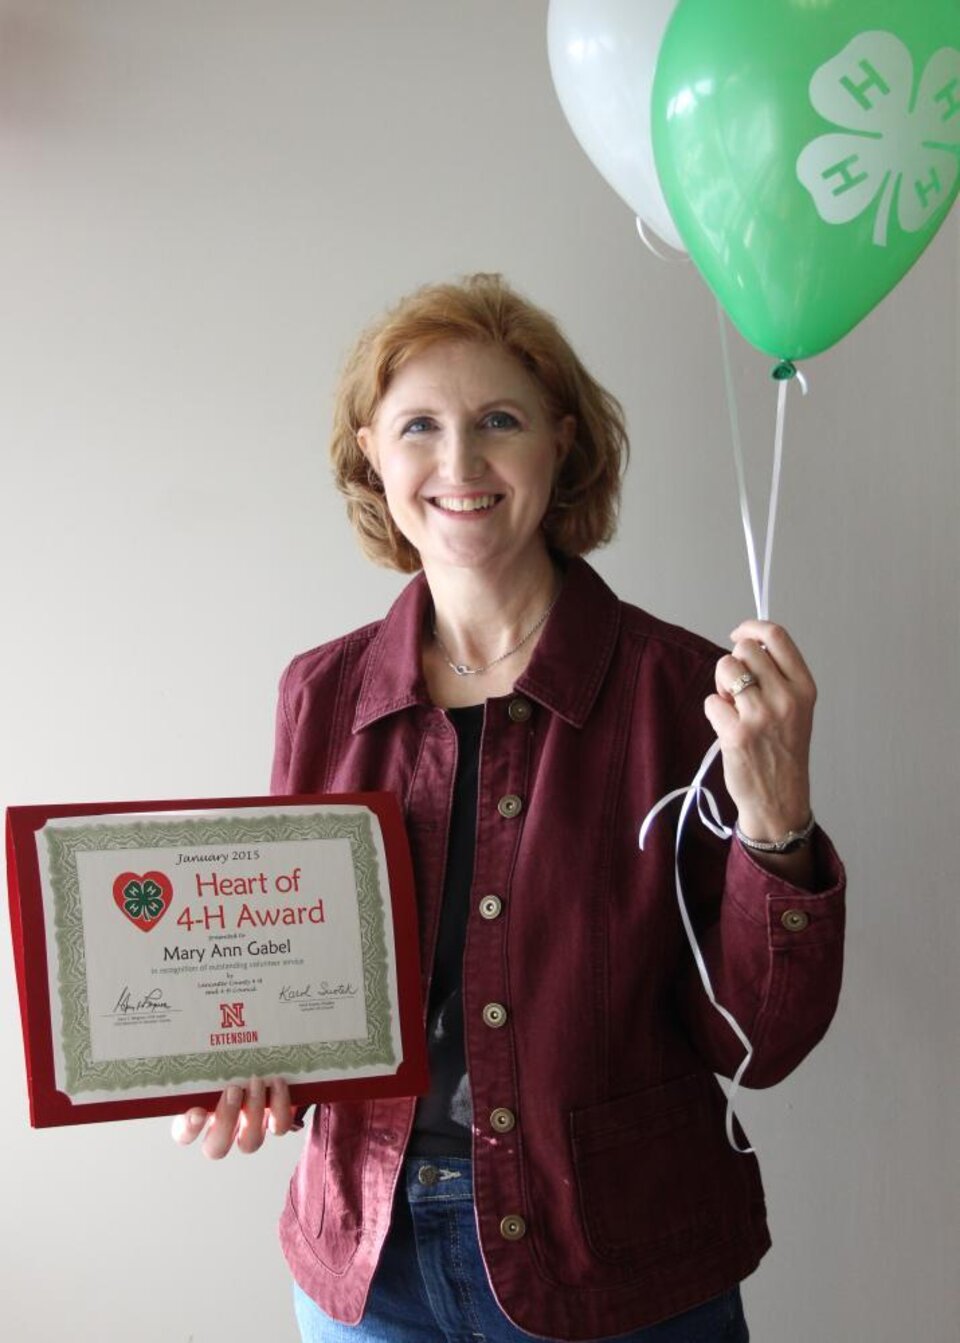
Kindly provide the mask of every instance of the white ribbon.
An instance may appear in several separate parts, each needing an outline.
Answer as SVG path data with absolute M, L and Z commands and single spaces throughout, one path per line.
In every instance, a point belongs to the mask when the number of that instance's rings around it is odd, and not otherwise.
M 737 480 L 739 502 L 751 582 L 758 619 L 769 620 L 769 587 L 782 466 L 782 457 L 786 396 L 789 377 L 781 378 L 778 383 L 778 398 L 773 463 L 765 540 L 763 575 L 759 575 L 750 511 L 735 394 L 728 345 L 726 323 L 722 308 L 716 303 L 725 387 L 726 391 Z M 804 396 L 808 390 L 807 380 L 798 368 L 793 371 Z
M 701 982 L 711 1004 L 728 1024 L 744 1048 L 744 1057 L 732 1080 L 727 1097 L 725 1124 L 727 1140 L 734 1150 L 743 1154 L 752 1153 L 752 1147 L 742 1147 L 737 1143 L 733 1127 L 735 1116 L 733 1102 L 743 1074 L 753 1057 L 752 1044 L 732 1014 L 717 1000 L 707 966 L 697 941 L 684 896 L 679 865 L 680 846 L 687 818 L 695 799 L 701 822 L 720 838 L 730 839 L 734 831 L 722 822 L 714 795 L 702 782 L 720 751 L 719 741 L 714 741 L 705 755 L 690 785 L 672 791 L 659 800 L 643 820 L 639 836 L 639 847 L 643 850 L 650 825 L 662 809 L 679 797 L 683 798 L 675 839 L 675 887 L 682 924 L 696 964 Z M 704 802 L 710 813 L 709 817 L 704 814 Z
M 643 243 L 652 254 L 660 260 L 669 263 L 685 262 L 689 260 L 687 254 L 672 248 L 666 242 L 662 245 L 667 248 L 667 252 L 660 251 L 651 241 L 647 234 L 647 227 L 640 216 L 636 216 L 636 225 L 638 233 Z
M 738 1145 L 734 1131 L 734 1101 L 743 1076 L 753 1057 L 753 1046 L 735 1018 L 716 998 L 706 963 L 699 947 L 683 894 L 679 860 L 681 842 L 687 818 L 695 800 L 701 823 L 718 837 L 730 840 L 734 831 L 722 821 L 714 795 L 704 786 L 704 779 L 720 751 L 720 742 L 715 740 L 706 753 L 689 785 L 672 791 L 658 801 L 644 819 L 639 832 L 639 848 L 643 850 L 651 824 L 663 809 L 678 798 L 683 798 L 675 838 L 675 887 L 681 919 L 708 1000 L 730 1027 L 744 1049 L 744 1056 L 731 1081 L 727 1096 L 725 1123 L 727 1140 L 733 1149 L 742 1154 L 753 1153 L 753 1147 Z M 795 375 L 805 396 L 807 392 L 806 378 L 791 365 L 780 365 L 774 450 L 762 574 L 759 570 L 751 520 L 739 426 L 724 315 L 718 303 L 717 308 L 725 386 L 730 420 L 740 508 L 751 582 L 758 619 L 768 620 L 770 579 L 781 472 L 787 384 Z

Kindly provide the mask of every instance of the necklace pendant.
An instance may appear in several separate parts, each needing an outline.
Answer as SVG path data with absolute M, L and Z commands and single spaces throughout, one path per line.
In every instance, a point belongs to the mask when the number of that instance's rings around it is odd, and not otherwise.
M 451 664 L 456 674 L 460 676 L 468 675 L 472 673 L 473 669 L 464 664 Z

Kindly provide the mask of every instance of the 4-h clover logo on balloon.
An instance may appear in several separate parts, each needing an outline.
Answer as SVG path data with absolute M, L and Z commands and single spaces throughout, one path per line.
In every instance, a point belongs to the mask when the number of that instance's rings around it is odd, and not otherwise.
M 113 897 L 118 907 L 131 923 L 144 931 L 150 931 L 160 920 L 170 905 L 173 893 L 172 884 L 164 873 L 157 871 L 150 871 L 141 875 L 131 872 L 123 872 L 113 882 Z
M 919 231 L 951 196 L 960 168 L 960 51 L 944 47 L 934 53 L 923 70 L 914 99 L 914 65 L 909 49 L 894 35 L 883 31 L 868 31 L 855 36 L 839 54 L 818 68 L 810 81 L 809 96 L 814 109 L 827 120 L 846 129 L 821 135 L 806 145 L 796 161 L 797 176 L 809 192 L 823 221 L 832 224 L 849 223 L 878 200 L 872 242 L 886 247 L 894 206 L 899 227 L 910 234 Z

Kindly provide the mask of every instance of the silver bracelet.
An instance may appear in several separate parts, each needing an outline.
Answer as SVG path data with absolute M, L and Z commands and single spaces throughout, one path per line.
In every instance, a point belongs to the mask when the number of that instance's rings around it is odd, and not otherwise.
M 739 825 L 739 821 L 735 822 L 734 831 L 737 838 L 746 848 L 765 853 L 789 853 L 805 845 L 808 841 L 817 823 L 812 812 L 806 825 L 801 830 L 788 830 L 784 836 L 774 841 L 758 840 L 746 836 Z

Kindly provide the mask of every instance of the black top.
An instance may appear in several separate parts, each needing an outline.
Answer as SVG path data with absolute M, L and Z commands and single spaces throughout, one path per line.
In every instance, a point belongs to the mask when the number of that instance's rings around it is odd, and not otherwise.
M 446 710 L 458 735 L 457 765 L 450 822 L 442 905 L 428 1009 L 427 1034 L 431 1089 L 417 1104 L 409 1154 L 424 1156 L 471 1156 L 472 1103 L 465 1056 L 462 993 L 462 967 L 474 866 L 477 807 L 478 772 L 484 705 Z

